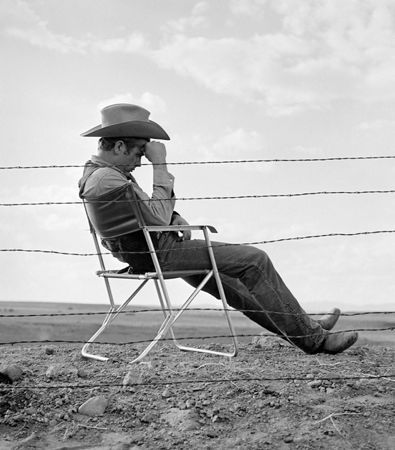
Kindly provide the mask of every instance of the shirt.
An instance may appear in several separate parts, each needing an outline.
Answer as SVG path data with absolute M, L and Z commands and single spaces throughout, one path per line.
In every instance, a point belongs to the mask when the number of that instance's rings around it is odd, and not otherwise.
M 173 191 L 174 185 L 174 176 L 168 172 L 161 166 L 153 166 L 154 171 L 153 178 L 153 192 L 151 197 L 143 191 L 131 174 L 126 174 L 116 167 L 97 156 L 93 155 L 90 160 L 101 167 L 91 174 L 86 182 L 83 194 L 88 199 L 97 197 L 124 185 L 131 182 L 135 193 L 139 200 L 145 200 L 140 203 L 140 207 L 144 220 L 147 225 L 170 225 L 176 199 Z

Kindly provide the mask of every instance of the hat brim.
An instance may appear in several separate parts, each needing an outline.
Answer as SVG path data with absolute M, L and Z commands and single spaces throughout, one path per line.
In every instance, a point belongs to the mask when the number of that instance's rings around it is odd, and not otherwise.
M 160 125 L 155 122 L 149 120 L 147 121 L 135 121 L 125 122 L 104 127 L 99 125 L 81 134 L 84 137 L 135 137 L 159 139 L 166 140 L 170 140 L 170 138 L 164 129 Z

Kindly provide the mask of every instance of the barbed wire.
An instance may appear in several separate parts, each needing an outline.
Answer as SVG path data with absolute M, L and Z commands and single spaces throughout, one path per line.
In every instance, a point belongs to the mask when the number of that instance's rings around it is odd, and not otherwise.
M 169 201 L 191 201 L 214 200 L 254 199 L 265 198 L 276 198 L 313 196 L 326 195 L 360 195 L 383 194 L 394 194 L 395 190 L 391 189 L 392 190 L 368 190 L 346 191 L 319 191 L 294 193 L 272 194 L 257 194 L 245 195 L 223 196 L 188 197 L 166 198 L 160 198 L 138 199 L 135 201 L 142 203 Z M 0 203 L 0 207 L 38 206 L 73 205 L 82 205 L 83 201 L 49 201 L 47 202 L 31 202 L 9 203 Z M 86 203 L 97 204 L 108 203 L 108 200 L 90 200 Z M 130 203 L 130 200 L 115 200 L 111 203 Z
M 195 379 L 167 380 L 143 381 L 143 380 L 125 385 L 122 383 L 97 383 L 75 384 L 49 385 L 35 385 L 21 384 L 15 385 L 7 384 L 1 385 L 1 390 L 26 389 L 81 389 L 104 388 L 125 388 L 146 386 L 150 387 L 161 386 L 172 386 L 186 384 L 216 384 L 221 383 L 248 382 L 295 381 L 312 381 L 306 375 L 301 376 L 263 377 L 240 377 L 208 379 Z M 314 376 L 314 380 L 331 381 L 354 380 L 376 380 L 387 379 L 391 381 L 395 374 L 389 374 L 367 375 L 335 376 Z
M 221 164 L 233 164 L 256 163 L 279 163 L 286 162 L 284 163 L 293 162 L 325 162 L 336 161 L 359 160 L 372 160 L 395 159 L 395 155 L 383 155 L 379 156 L 356 156 L 334 157 L 310 158 L 284 158 L 262 159 L 225 160 L 194 161 L 190 161 L 170 162 L 157 164 L 143 163 L 142 166 L 159 165 L 198 165 Z M 69 168 L 84 168 L 86 165 L 76 164 L 66 164 L 62 165 L 37 165 L 23 166 L 19 165 L 9 166 L 0 166 L 0 170 L 38 169 Z
M 280 338 L 280 336 L 268 333 L 246 333 L 244 334 L 234 334 L 236 335 L 228 334 L 216 335 L 194 336 L 189 336 L 177 337 L 177 341 L 186 340 L 203 340 L 208 339 L 231 338 L 234 336 L 241 338 L 259 337 Z M 47 339 L 49 340 L 24 340 L 4 342 L 0 342 L 0 346 L 10 345 L 33 344 L 51 344 L 55 343 L 60 344 L 85 344 L 89 341 L 77 339 L 77 340 Z M 104 345 L 125 346 L 150 343 L 152 342 L 152 338 L 143 340 L 120 342 L 98 341 L 91 342 L 92 344 L 99 345 Z M 391 327 L 375 328 L 360 328 L 332 331 L 331 334 L 339 334 L 347 332 L 362 332 L 367 331 L 371 332 L 382 331 L 391 331 L 395 330 L 395 326 Z M 311 334 L 297 335 L 287 335 L 287 338 L 291 338 L 295 339 L 300 338 L 313 337 L 322 334 L 312 333 Z M 173 341 L 172 337 L 167 338 L 161 338 L 160 341 L 163 342 Z
M 0 314 L 0 318 L 39 317 L 50 317 L 73 316 L 93 316 L 97 315 L 130 314 L 158 312 L 167 312 L 171 311 L 174 312 L 184 310 L 180 308 L 151 308 L 147 309 L 142 309 L 126 310 L 118 312 L 114 311 L 81 312 L 66 313 L 18 314 Z M 224 311 L 231 312 L 251 312 L 273 314 L 278 314 L 292 316 L 303 316 L 307 315 L 311 316 L 334 315 L 339 315 L 336 313 L 325 312 L 309 313 L 300 313 L 282 312 L 266 310 L 246 309 L 216 308 L 191 307 L 185 311 L 213 311 L 220 312 Z M 364 311 L 360 312 L 340 313 L 339 316 L 349 317 L 367 315 L 386 315 L 395 314 L 395 311 Z
M 290 241 L 295 241 L 320 238 L 333 237 L 350 237 L 383 234 L 390 234 L 395 233 L 395 229 L 389 230 L 379 230 L 356 232 L 349 233 L 343 232 L 301 236 L 282 238 L 267 240 L 238 243 L 227 243 L 217 244 L 211 248 L 215 248 L 229 246 L 258 245 L 276 243 Z M 85 257 L 96 256 L 99 254 L 94 252 L 90 253 L 69 252 L 53 250 L 33 249 L 9 248 L 0 248 L 0 252 L 31 253 L 53 254 L 60 255 Z M 152 252 L 148 251 L 127 251 L 117 252 L 117 253 L 126 255 L 127 254 L 131 254 L 135 255 L 140 254 L 147 254 Z M 183 251 L 183 249 L 175 248 L 171 248 L 169 249 L 157 249 L 154 253 L 161 253 Z M 201 247 L 189 247 L 188 250 L 194 250 L 201 249 Z M 109 252 L 101 252 L 100 255 L 113 255 Z

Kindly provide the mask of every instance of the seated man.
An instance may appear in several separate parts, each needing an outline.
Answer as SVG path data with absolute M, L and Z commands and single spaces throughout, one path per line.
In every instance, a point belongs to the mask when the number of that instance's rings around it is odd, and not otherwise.
M 121 202 L 131 194 L 125 187 L 131 186 L 140 202 L 141 211 L 146 225 L 186 225 L 186 221 L 175 211 L 174 178 L 167 170 L 165 145 L 149 139 L 169 140 L 167 133 L 156 123 L 150 120 L 148 111 L 136 105 L 116 104 L 105 107 L 102 111 L 102 123 L 81 135 L 99 137 L 98 154 L 86 163 L 83 175 L 79 183 L 81 197 L 94 204 L 105 206 L 115 199 L 112 194 L 116 194 L 118 213 L 112 215 L 105 224 L 97 224 L 104 229 L 96 230 L 102 238 L 103 245 L 122 261 L 128 263 L 135 273 L 153 271 L 153 264 L 142 233 L 136 230 L 136 221 L 127 202 Z M 358 337 L 357 332 L 330 333 L 341 312 L 335 307 L 329 315 L 315 321 L 306 314 L 276 271 L 266 253 L 252 246 L 212 242 L 213 248 L 228 304 L 233 308 L 241 310 L 250 319 L 308 353 L 340 353 L 355 343 Z M 175 232 L 165 232 L 152 236 L 161 266 L 164 271 L 210 269 L 211 265 L 204 240 L 191 240 L 191 232 L 185 231 L 181 239 Z M 140 166 L 143 155 L 153 164 L 153 194 L 150 198 L 138 185 L 131 173 L 135 168 Z M 203 289 L 219 299 L 219 295 L 215 283 L 211 280 Z M 185 278 L 193 287 L 199 284 L 201 276 Z

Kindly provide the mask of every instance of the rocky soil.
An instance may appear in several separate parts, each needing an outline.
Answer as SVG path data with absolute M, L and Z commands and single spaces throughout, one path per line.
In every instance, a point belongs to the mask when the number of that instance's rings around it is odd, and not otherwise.
M 138 352 L 135 347 L 101 346 L 101 350 L 111 356 L 107 363 L 81 359 L 77 345 L 14 347 L 2 347 L 0 390 L 0 449 L 171 449 L 390 449 L 395 448 L 394 406 L 393 402 L 394 378 L 366 379 L 341 379 L 341 377 L 364 376 L 393 373 L 394 349 L 380 346 L 358 346 L 338 356 L 325 355 L 308 356 L 277 339 L 260 337 L 241 345 L 240 354 L 233 360 L 194 353 L 182 353 L 163 342 L 145 362 L 131 366 L 126 363 Z M 282 377 L 294 377 L 296 380 L 274 380 Z M 216 348 L 222 348 L 222 344 L 210 344 Z

